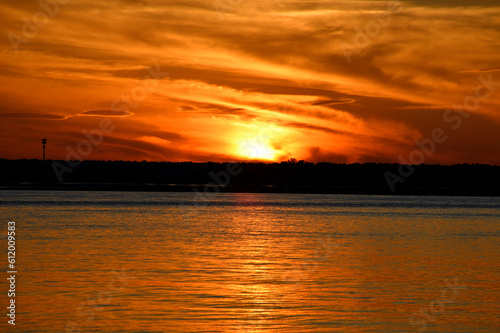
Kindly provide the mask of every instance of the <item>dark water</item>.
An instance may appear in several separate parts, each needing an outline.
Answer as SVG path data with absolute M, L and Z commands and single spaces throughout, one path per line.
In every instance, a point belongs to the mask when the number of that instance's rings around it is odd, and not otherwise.
M 400 197 L 344 195 L 264 194 L 221 194 L 193 200 L 193 193 L 49 192 L 26 192 L 8 191 L 0 194 L 1 234 L 7 233 L 7 221 L 16 220 L 17 246 L 16 327 L 11 328 L 4 313 L 0 328 L 18 332 L 495 332 L 500 333 L 500 199 L 483 197 Z M 0 297 L 3 309 L 8 304 L 7 285 L 4 281 Z M 6 272 L 6 239 L 1 239 L 4 267 Z

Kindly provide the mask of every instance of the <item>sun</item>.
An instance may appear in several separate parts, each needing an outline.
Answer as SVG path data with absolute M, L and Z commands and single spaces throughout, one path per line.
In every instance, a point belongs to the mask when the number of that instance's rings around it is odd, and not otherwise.
M 239 149 L 239 155 L 250 159 L 263 160 L 273 160 L 277 157 L 278 151 L 274 149 L 268 144 L 260 141 L 256 139 L 252 139 L 250 140 L 246 140 L 241 142 Z
M 279 159 L 284 155 L 283 146 L 284 137 L 287 133 L 283 127 L 271 122 L 253 122 L 251 123 L 238 123 L 239 130 L 233 134 L 234 141 L 236 144 L 233 149 L 233 153 L 238 156 L 247 159 L 259 161 L 275 161 Z

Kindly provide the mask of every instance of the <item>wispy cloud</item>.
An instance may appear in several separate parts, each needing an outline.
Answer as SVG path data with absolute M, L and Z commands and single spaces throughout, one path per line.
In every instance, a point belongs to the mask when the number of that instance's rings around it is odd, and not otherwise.
M 118 117 L 131 116 L 134 114 L 128 111 L 114 110 L 87 110 L 77 115 L 82 116 L 97 116 Z
M 67 116 L 63 116 L 51 114 L 31 113 L 3 113 L 5 114 L 0 114 L 0 117 L 3 118 L 24 119 L 37 119 L 56 120 L 63 120 L 68 118 Z

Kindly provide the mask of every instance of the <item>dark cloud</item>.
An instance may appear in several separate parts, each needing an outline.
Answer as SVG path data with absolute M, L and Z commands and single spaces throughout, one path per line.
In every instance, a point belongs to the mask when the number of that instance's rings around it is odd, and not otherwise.
M 434 6 L 445 6 L 449 7 L 470 6 L 499 6 L 499 2 L 496 0 L 407 0 L 404 2 L 409 2 L 413 3 L 417 5 Z
M 29 119 L 37 119 L 56 120 L 62 120 L 67 119 L 67 116 L 63 116 L 51 114 L 31 113 L 7 113 L 5 114 L 0 114 L 0 117 L 5 118 Z
M 341 98 L 333 99 L 319 99 L 315 101 L 311 102 L 308 102 L 308 104 L 313 105 L 321 105 L 325 106 L 332 105 L 349 104 L 354 103 L 357 101 L 355 99 L 344 97 L 339 97 Z
M 130 116 L 134 114 L 132 113 L 127 111 L 115 110 L 87 110 L 77 115 L 82 116 L 97 116 L 116 117 Z
M 217 104 L 200 103 L 200 104 L 195 106 L 191 105 L 185 105 L 178 107 L 178 110 L 184 112 L 208 113 L 213 114 L 236 115 L 245 115 L 248 111 L 243 108 L 232 108 Z
M 491 68 L 489 69 L 481 69 L 473 70 L 459 71 L 462 73 L 478 73 L 495 72 L 500 71 L 500 68 Z
M 148 135 L 157 137 L 164 140 L 175 141 L 183 141 L 187 140 L 187 137 L 178 133 L 163 131 L 148 129 L 148 130 L 144 132 Z
M 314 162 L 321 162 L 342 163 L 349 163 L 349 158 L 348 156 L 329 151 L 325 151 L 323 150 L 319 147 L 315 146 L 316 147 L 311 147 L 309 150 L 309 156 L 307 157 L 307 161 Z
M 342 135 L 357 136 L 357 134 L 350 132 L 342 130 L 334 129 L 326 127 L 309 124 L 296 122 L 288 122 L 284 124 L 287 126 L 298 128 L 324 132 L 330 134 L 338 135 Z

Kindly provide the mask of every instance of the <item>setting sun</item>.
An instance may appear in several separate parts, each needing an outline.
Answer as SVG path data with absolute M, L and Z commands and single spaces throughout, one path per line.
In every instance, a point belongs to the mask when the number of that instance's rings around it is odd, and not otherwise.
M 250 124 L 239 124 L 239 126 L 243 128 L 235 135 L 235 141 L 237 144 L 235 154 L 246 159 L 256 160 L 273 161 L 281 160 L 292 153 L 295 149 L 290 145 L 283 143 L 285 134 L 291 132 L 272 121 L 270 122 L 253 122 Z
M 257 139 L 249 140 L 243 141 L 240 145 L 239 155 L 252 159 L 265 160 L 274 160 L 278 152 L 267 144 L 261 142 Z

